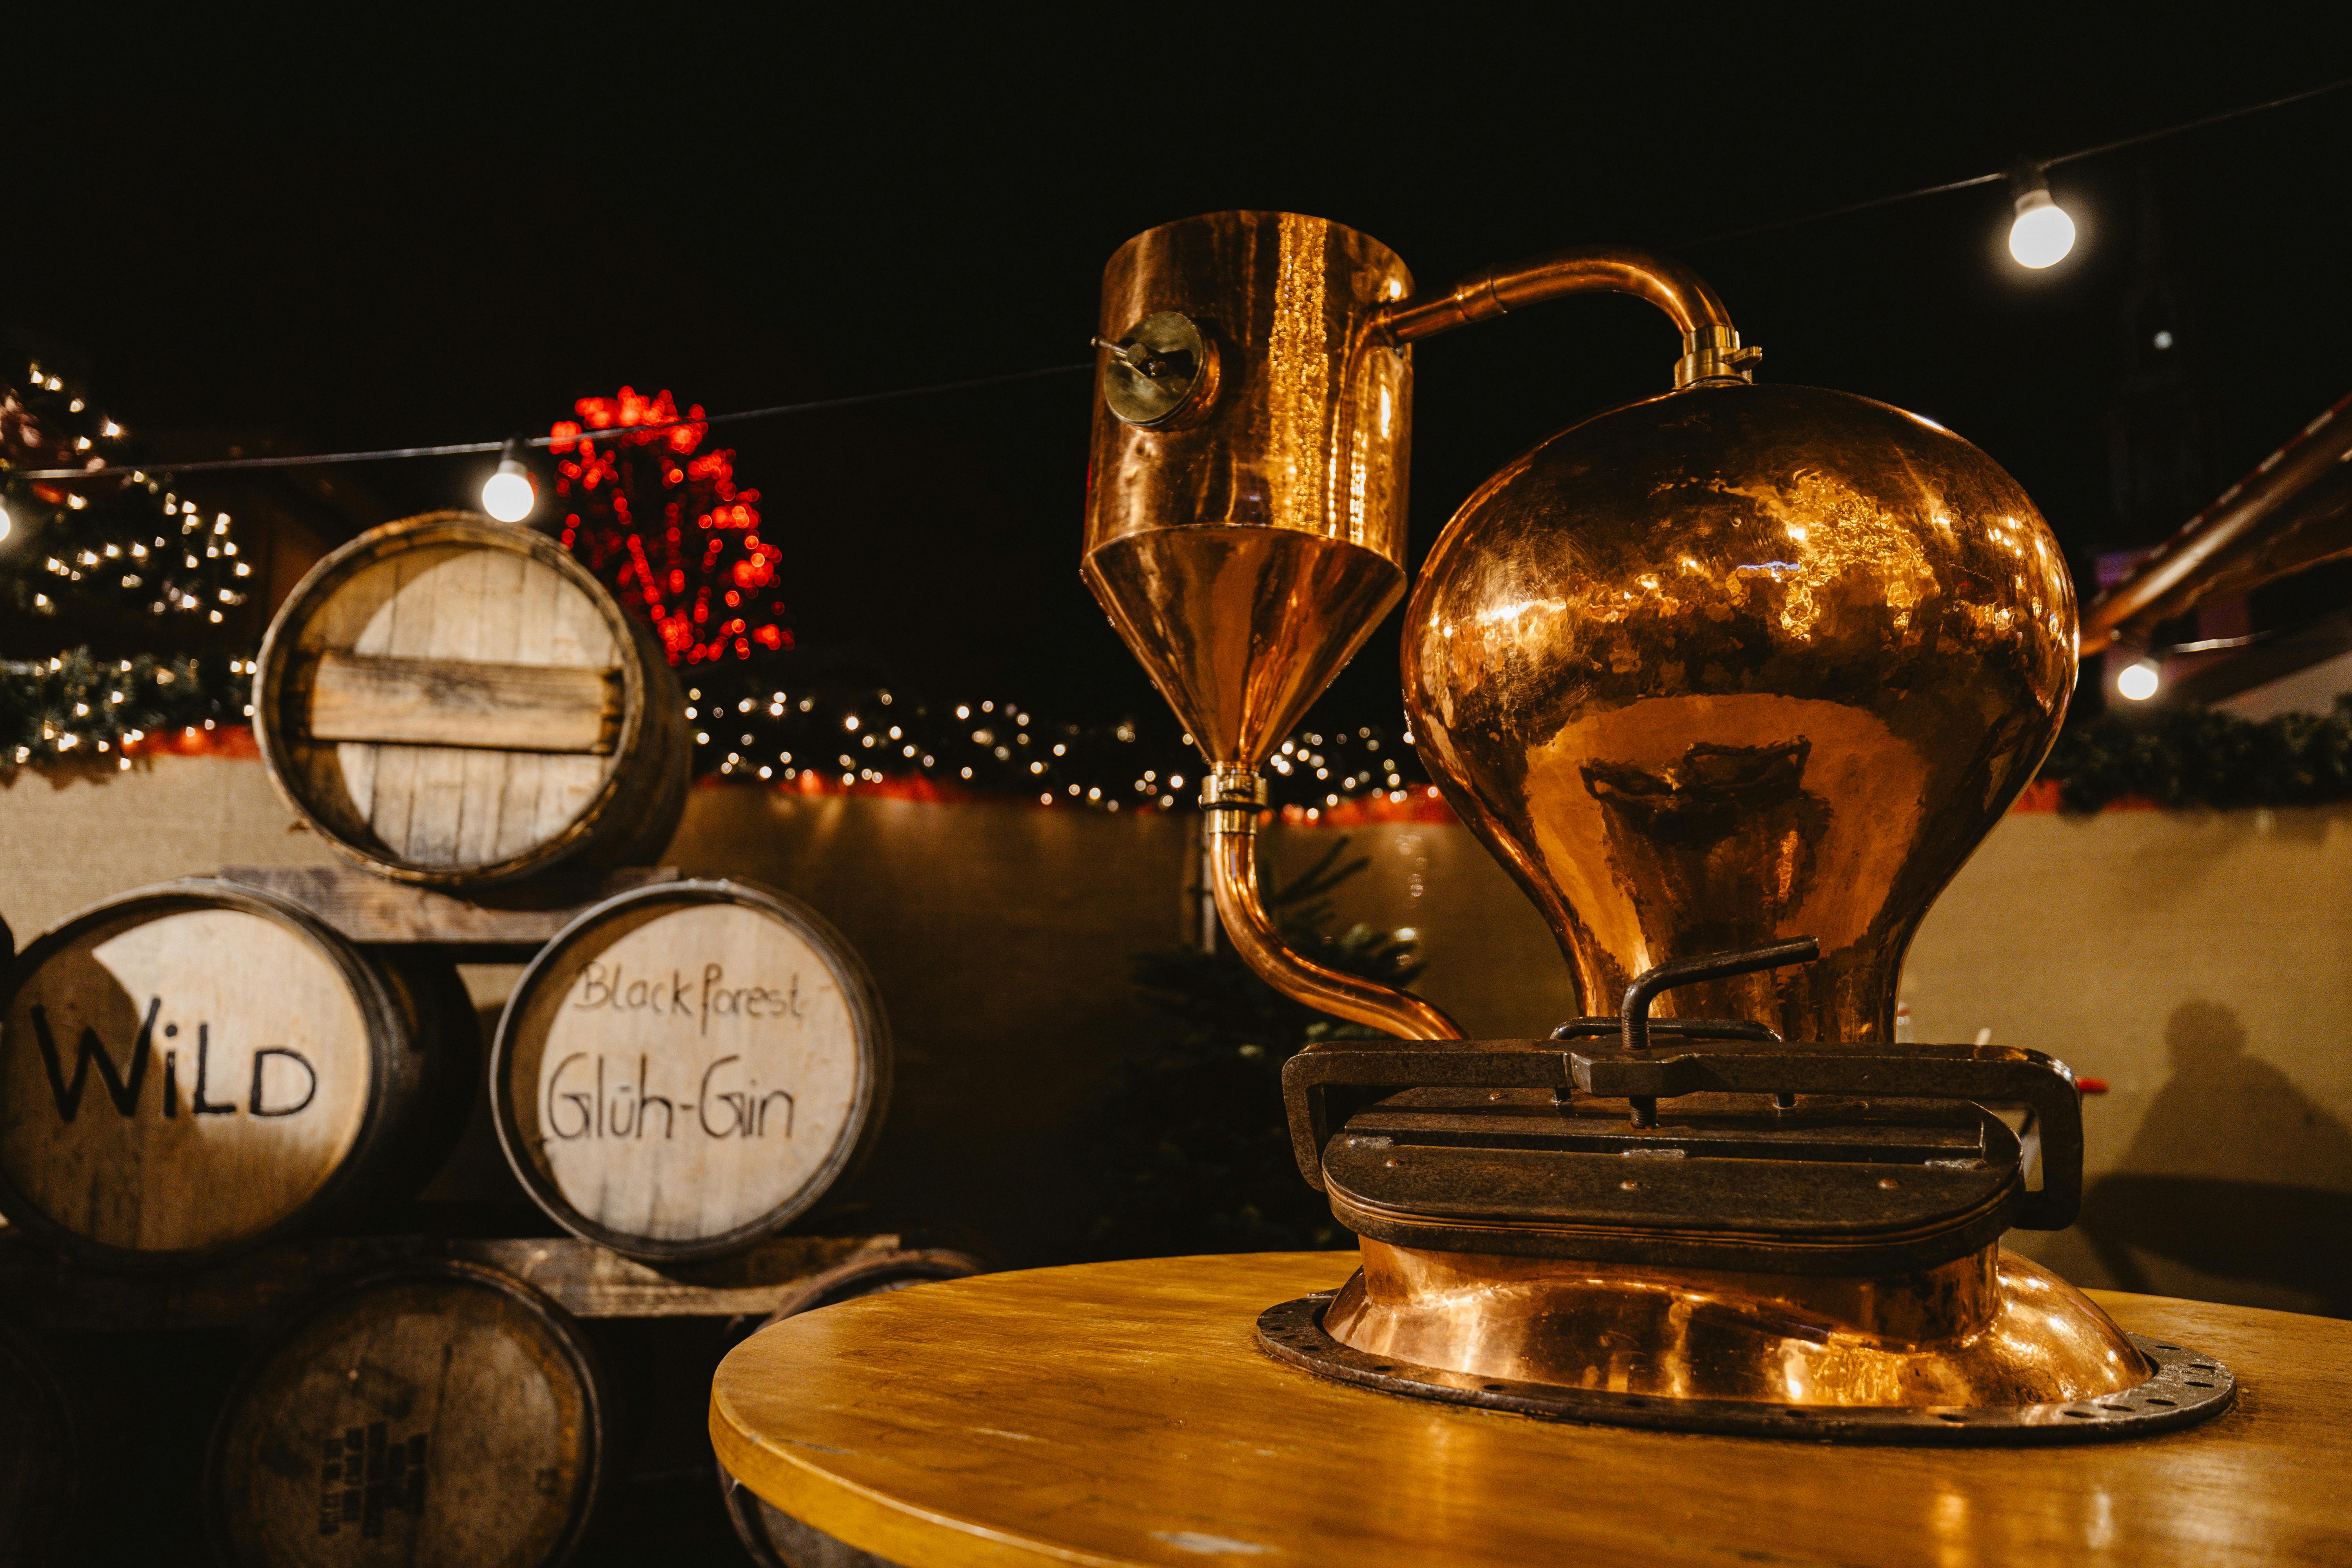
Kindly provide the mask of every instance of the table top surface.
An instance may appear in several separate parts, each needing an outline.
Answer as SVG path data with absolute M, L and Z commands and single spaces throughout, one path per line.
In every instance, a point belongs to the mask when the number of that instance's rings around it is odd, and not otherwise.
M 2126 1443 L 2018 1449 L 1864 1447 L 1577 1426 L 1424 1402 L 1334 1383 L 1276 1363 L 1255 1348 L 1255 1320 L 1266 1305 L 1341 1284 L 1357 1262 L 1351 1251 L 1167 1258 L 975 1277 L 849 1302 L 786 1321 L 751 1338 L 720 1366 L 709 1421 L 721 1463 L 777 1509 L 904 1568 L 1053 1563 L 1184 1565 L 1620 1563 L 1907 1564 L 2352 1563 L 2352 1322 L 2153 1297 L 2091 1292 L 2121 1325 L 2220 1357 L 2239 1377 L 2237 1407 L 2191 1430 Z

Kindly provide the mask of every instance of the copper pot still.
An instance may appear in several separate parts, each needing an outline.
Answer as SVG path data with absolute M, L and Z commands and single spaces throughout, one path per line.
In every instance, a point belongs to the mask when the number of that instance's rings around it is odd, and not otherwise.
M 1259 897 L 1255 837 L 1265 797 L 1258 768 L 1402 594 L 1414 342 L 1573 292 L 1628 292 L 1658 307 L 1680 337 L 1667 391 L 1573 424 L 1504 467 L 1458 509 L 1427 558 L 1404 614 L 1402 693 L 1431 778 L 1541 910 L 1596 1019 L 1660 966 L 1810 937 L 1818 959 L 1653 984 L 1657 1030 L 1731 1019 L 1748 1042 L 1682 1050 L 1809 1052 L 1795 1073 L 1907 1070 L 1892 1037 L 1899 963 L 1927 910 L 2034 773 L 2058 731 L 2075 676 L 2076 605 L 2060 547 L 2022 488 L 1984 452 L 1928 419 L 1839 391 L 1753 384 L 1758 359 L 1711 289 L 1673 259 L 1623 247 L 1583 247 L 1486 271 L 1424 296 L 1390 248 L 1345 226 L 1295 214 L 1237 212 L 1196 216 L 1136 236 L 1105 272 L 1084 577 L 1201 749 L 1216 906 L 1241 957 L 1281 992 L 1402 1040 L 1355 1080 L 1404 1090 L 1344 1130 L 1303 1087 L 1290 1091 L 1302 1172 L 1363 1237 L 1368 1269 L 1311 1317 L 1324 1373 L 1475 1404 L 1583 1390 L 1578 1418 L 1642 1420 L 1624 1406 L 1829 1408 L 1978 1429 L 1981 1412 L 2047 1411 L 2139 1388 L 2163 1369 L 2084 1297 L 1991 1240 L 2024 1207 L 2031 1159 L 1963 1093 L 1933 1101 L 1940 1136 L 1979 1139 L 1988 1184 L 1966 1218 L 1918 1209 L 1870 1233 L 1867 1202 L 1824 1216 L 1821 1166 L 1858 1160 L 1866 1100 L 1791 1093 L 1610 1098 L 1578 1084 L 1650 1068 L 1633 1026 L 1598 1078 L 1554 1041 L 1472 1042 L 1426 999 L 1321 967 L 1284 945 Z M 1789 1158 L 1786 1215 L 1697 1209 L 1706 1137 L 1797 1140 L 1801 1126 L 1832 1152 Z M 1397 1141 L 1434 1173 L 1370 1194 L 1336 1151 Z M 1672 1155 L 1676 1199 L 1628 1179 L 1592 1199 L 1591 1160 Z M 2062 1063 L 2014 1051 L 2005 1068 L 2072 1088 Z M 1288 1321 L 1261 1335 L 1277 1355 L 1298 1349 Z M 1462 1163 L 1464 1138 L 1494 1145 L 1496 1164 Z
M 1423 568 L 1407 613 L 1403 689 L 1423 759 L 1449 800 L 1542 910 L 1592 1012 L 1607 1012 L 1635 974 L 1669 959 L 1814 934 L 1820 961 L 1676 992 L 1676 1011 L 1769 1021 L 1791 1040 L 1890 1040 L 1901 957 L 1932 902 L 2033 774 L 2059 731 L 2074 677 L 2075 607 L 2070 576 L 2052 532 L 2016 481 L 1968 441 L 1915 415 L 1837 392 L 1717 381 L 1596 416 L 1549 439 L 1489 479 L 1454 515 Z

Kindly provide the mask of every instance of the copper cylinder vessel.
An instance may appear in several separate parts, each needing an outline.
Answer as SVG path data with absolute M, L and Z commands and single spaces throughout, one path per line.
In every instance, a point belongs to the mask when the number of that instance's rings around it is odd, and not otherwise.
M 2030 499 L 1989 456 L 1931 421 L 1845 393 L 1751 384 L 1757 357 L 1706 284 L 1670 259 L 1621 247 L 1585 247 L 1483 272 L 1423 298 L 1391 251 L 1350 229 L 1295 215 L 1241 213 L 1194 218 L 1137 237 L 1106 274 L 1085 576 L 1204 752 L 1220 910 L 1243 957 L 1277 990 L 1405 1038 L 1444 1043 L 1459 1031 L 1423 1000 L 1319 970 L 1283 947 L 1257 900 L 1250 830 L 1264 797 L 1255 771 L 1401 593 L 1412 343 L 1568 293 L 1618 290 L 1657 305 L 1682 338 L 1662 395 L 1579 421 L 1505 467 L 1463 504 L 1433 549 L 1405 614 L 1403 694 L 1430 776 L 1545 915 L 1591 1015 L 1612 1015 L 1633 977 L 1672 960 L 1813 937 L 1820 958 L 1670 992 L 1659 1016 L 1730 1020 L 1821 1049 L 1891 1040 L 1898 967 L 1928 907 L 2031 777 L 2056 735 L 2074 679 L 2075 605 L 2063 557 Z M 1893 1274 L 1679 1267 L 1629 1260 L 1625 1237 L 1501 1215 L 1466 1220 L 1479 1195 L 1454 1194 L 1450 1236 L 1494 1236 L 1475 1251 L 1397 1244 L 1363 1218 L 1365 1268 L 1315 1317 L 1320 1331 L 1362 1355 L 1415 1363 L 1433 1380 L 1491 1377 L 1657 1398 L 1793 1407 L 2016 1406 L 2110 1396 L 2151 1376 L 2152 1365 L 2086 1297 L 1960 1223 L 1912 1241 L 1917 1262 Z M 1691 1096 L 1688 1129 L 1851 1124 L 1868 1104 L 1799 1106 L 1794 1096 Z M 1554 1093 L 1464 1088 L 1427 1114 L 1551 1115 Z M 1657 1250 L 1741 1245 L 1701 1215 Z M 2015 1173 L 1993 1202 L 2017 1203 L 2029 1162 L 1980 1110 Z M 1596 1110 L 1562 1086 L 1559 1115 Z

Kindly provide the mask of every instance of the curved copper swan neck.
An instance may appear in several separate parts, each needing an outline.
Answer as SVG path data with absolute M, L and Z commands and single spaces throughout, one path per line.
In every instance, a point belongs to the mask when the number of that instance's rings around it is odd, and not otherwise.
M 1464 279 L 1447 292 L 1401 301 L 1384 308 L 1372 318 L 1371 330 L 1399 345 L 1571 294 L 1616 291 L 1643 299 L 1665 312 L 1684 336 L 1684 353 L 1675 371 L 1676 388 L 1710 381 L 1746 381 L 1761 351 L 1741 346 L 1739 336 L 1719 298 L 1703 279 L 1677 260 L 1634 247 L 1584 245 L 1515 263 L 1488 267 Z

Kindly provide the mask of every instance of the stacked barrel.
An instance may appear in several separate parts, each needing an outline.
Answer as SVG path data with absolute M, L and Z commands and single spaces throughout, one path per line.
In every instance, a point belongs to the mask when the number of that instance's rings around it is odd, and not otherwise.
M 201 1268 L 285 1237 L 366 1226 L 432 1178 L 483 1096 L 520 1185 L 563 1229 L 630 1258 L 667 1266 L 741 1253 L 792 1224 L 854 1169 L 879 1124 L 889 1089 L 890 1046 L 880 1008 L 856 956 L 814 912 L 782 894 L 736 881 L 657 880 L 588 904 L 524 970 L 487 1053 L 450 951 L 354 942 L 318 910 L 253 886 L 198 879 L 121 895 L 32 942 L 10 968 L 0 1014 L 0 1211 L 18 1232 L 89 1269 L 149 1271 Z M 569 907 L 605 872 L 656 858 L 682 815 L 690 754 L 682 700 L 657 642 L 553 541 L 457 512 L 383 526 L 325 558 L 280 607 L 258 659 L 253 716 L 263 759 L 286 802 L 348 861 L 377 878 L 457 895 Z M 580 1540 L 609 1468 L 605 1375 L 580 1324 L 529 1284 L 454 1262 L 319 1282 L 315 1300 L 284 1321 L 235 1388 L 215 1432 L 205 1480 L 214 1545 L 231 1562 L 262 1563 L 363 1554 L 366 1560 L 551 1563 Z M 68 1448 L 34 1354 L 0 1331 L 0 1378 L 26 1385 L 0 1425 L 0 1470 L 36 1479 Z

